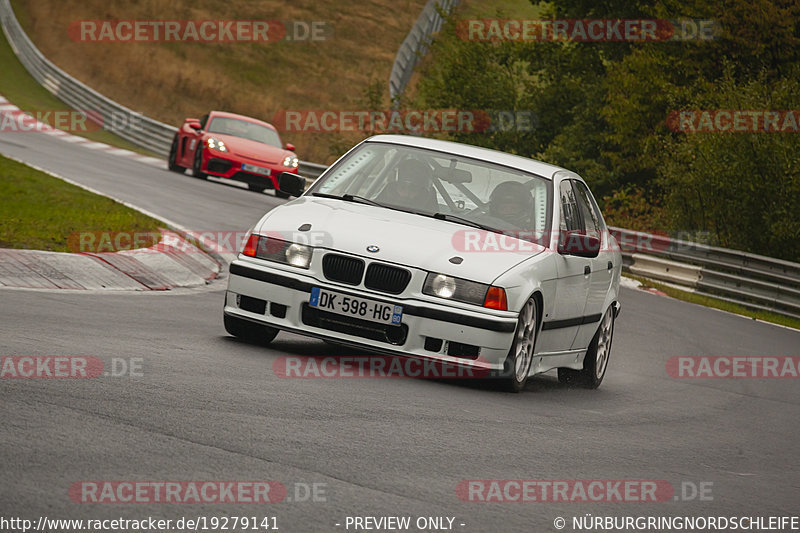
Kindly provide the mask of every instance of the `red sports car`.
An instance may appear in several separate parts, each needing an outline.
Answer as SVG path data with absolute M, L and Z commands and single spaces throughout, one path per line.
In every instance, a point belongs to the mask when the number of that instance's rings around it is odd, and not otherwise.
M 277 177 L 282 172 L 298 173 L 298 160 L 292 144 L 283 144 L 275 127 L 268 123 L 244 116 L 225 112 L 212 111 L 201 119 L 187 118 L 175 136 L 169 154 L 168 169 L 181 173 L 191 166 L 194 177 L 205 179 L 208 175 L 245 182 L 251 190 L 261 192 L 267 189 L 274 189 L 276 196 L 283 198 L 289 197 L 278 190 Z

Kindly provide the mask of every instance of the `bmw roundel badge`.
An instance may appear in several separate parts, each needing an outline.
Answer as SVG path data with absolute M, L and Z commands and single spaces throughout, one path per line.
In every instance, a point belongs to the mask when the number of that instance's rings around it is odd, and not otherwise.
M 366 247 L 367 251 L 373 253 L 377 253 L 380 249 L 378 246 L 374 245 L 370 245 Z

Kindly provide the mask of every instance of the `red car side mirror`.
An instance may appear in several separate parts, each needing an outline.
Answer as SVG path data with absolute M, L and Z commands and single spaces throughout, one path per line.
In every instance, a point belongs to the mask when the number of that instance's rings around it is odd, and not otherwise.
M 190 122 L 189 125 L 190 128 L 195 130 L 197 131 L 201 130 L 201 124 L 198 122 Z
M 294 145 L 290 143 L 286 143 L 284 148 L 290 151 L 295 151 L 295 147 Z

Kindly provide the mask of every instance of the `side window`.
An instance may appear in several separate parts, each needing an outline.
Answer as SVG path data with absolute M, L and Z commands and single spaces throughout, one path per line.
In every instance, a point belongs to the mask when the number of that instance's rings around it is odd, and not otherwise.
M 578 213 L 578 208 L 573 188 L 570 180 L 563 180 L 560 185 L 559 193 L 561 205 L 560 230 L 562 231 L 575 230 L 581 230 L 580 219 Z
M 206 130 L 206 126 L 209 118 L 209 114 L 206 114 L 200 119 L 201 129 L 205 131 Z
M 584 228 L 588 234 L 599 238 L 603 229 L 603 224 L 602 219 L 593 200 L 591 193 L 588 188 L 583 182 L 577 181 L 573 181 L 574 187 L 577 191 L 578 206 L 580 210 L 584 224 Z

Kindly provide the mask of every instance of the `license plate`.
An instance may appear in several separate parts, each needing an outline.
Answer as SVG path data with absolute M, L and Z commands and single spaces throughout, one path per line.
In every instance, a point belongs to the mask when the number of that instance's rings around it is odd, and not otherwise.
M 350 296 L 313 287 L 308 305 L 317 309 L 379 323 L 400 325 L 402 317 L 402 306 L 380 302 L 364 298 Z
M 242 170 L 266 176 L 271 176 L 271 169 L 249 164 L 243 163 L 242 166 Z

